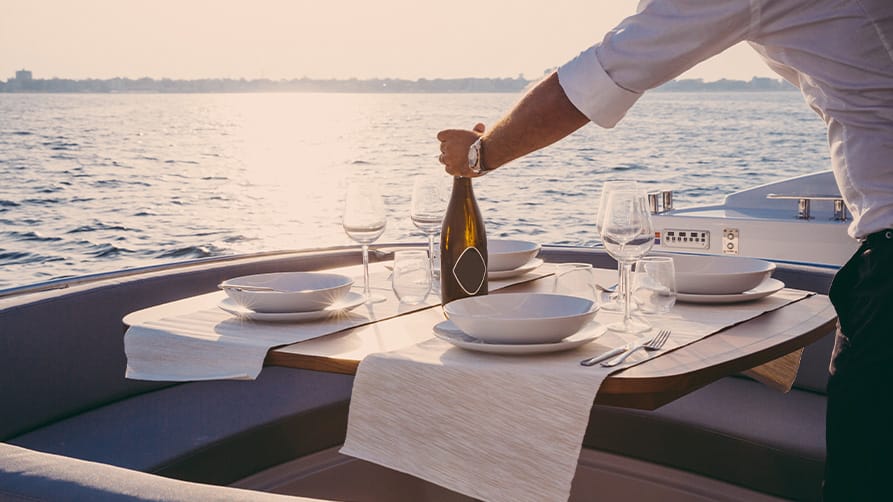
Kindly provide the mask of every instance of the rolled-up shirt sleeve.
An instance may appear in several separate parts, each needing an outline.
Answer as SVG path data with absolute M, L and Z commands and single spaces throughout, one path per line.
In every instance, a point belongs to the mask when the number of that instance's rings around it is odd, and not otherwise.
M 671 80 L 698 63 L 745 39 L 759 14 L 757 0 L 655 0 L 641 3 L 639 13 L 625 19 L 615 28 L 607 33 L 602 41 L 586 50 L 558 69 L 559 82 L 571 102 L 594 123 L 607 128 L 615 126 L 644 92 Z
M 598 60 L 596 53 L 597 46 L 593 46 L 559 68 L 558 73 L 559 82 L 572 104 L 593 122 L 602 127 L 609 128 L 614 127 L 642 94 L 624 89 L 617 85 L 606 72 Z

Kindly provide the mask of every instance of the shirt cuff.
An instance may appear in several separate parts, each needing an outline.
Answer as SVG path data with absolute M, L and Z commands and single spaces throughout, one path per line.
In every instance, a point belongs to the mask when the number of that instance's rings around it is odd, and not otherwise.
M 558 76 L 559 82 L 565 93 L 573 105 L 593 122 L 604 128 L 612 128 L 621 120 L 626 113 L 639 98 L 642 94 L 627 90 L 617 85 L 606 72 L 599 61 L 596 52 L 598 45 L 588 49 L 558 69 Z

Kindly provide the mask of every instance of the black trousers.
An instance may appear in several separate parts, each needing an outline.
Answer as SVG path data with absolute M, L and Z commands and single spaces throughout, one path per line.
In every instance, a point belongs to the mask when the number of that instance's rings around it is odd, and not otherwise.
M 893 495 L 893 411 L 893 229 L 871 235 L 837 274 L 831 286 L 830 296 L 840 319 L 830 369 L 826 423 L 827 458 L 823 493 L 826 501 L 890 500 Z

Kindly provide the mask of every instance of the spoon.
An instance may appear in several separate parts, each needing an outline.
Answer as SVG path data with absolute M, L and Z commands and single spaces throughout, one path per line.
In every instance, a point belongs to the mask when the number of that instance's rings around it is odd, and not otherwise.
M 618 285 L 619 284 L 615 284 L 608 287 L 603 286 L 597 283 L 595 285 L 597 290 L 607 293 L 613 293 L 615 292 Z

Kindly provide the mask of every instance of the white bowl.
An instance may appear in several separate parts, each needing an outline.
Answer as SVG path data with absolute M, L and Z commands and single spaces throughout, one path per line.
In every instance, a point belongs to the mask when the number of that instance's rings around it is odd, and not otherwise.
M 233 278 L 223 282 L 219 286 L 236 303 L 255 312 L 262 313 L 284 313 L 307 312 L 321 310 L 338 301 L 348 293 L 353 283 L 351 278 L 338 274 L 310 272 L 283 272 L 252 275 Z M 250 290 L 250 288 L 270 288 L 275 291 Z M 237 286 L 246 286 L 242 290 Z
M 727 256 L 691 255 L 673 255 L 677 289 L 678 293 L 693 294 L 715 294 L 719 295 L 736 294 L 752 289 L 770 277 L 777 265 L 764 260 L 743 257 Z
M 537 243 L 519 240 L 493 239 L 489 239 L 487 243 L 488 255 L 488 270 L 493 271 L 505 271 L 514 269 L 523 266 L 536 256 L 539 251 L 541 246 Z
M 597 307 L 592 301 L 580 297 L 564 295 L 539 293 L 506 293 L 465 298 L 448 303 L 444 308 L 447 317 L 461 330 L 467 334 L 488 343 L 516 344 L 555 343 L 577 332 L 596 315 Z

